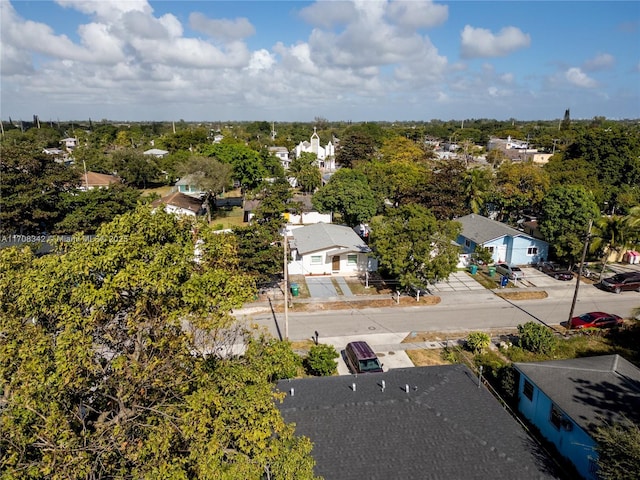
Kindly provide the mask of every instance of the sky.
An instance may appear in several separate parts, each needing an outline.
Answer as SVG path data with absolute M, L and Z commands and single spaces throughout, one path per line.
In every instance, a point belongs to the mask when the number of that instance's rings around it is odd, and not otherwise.
M 318 117 L 333 121 L 414 121 L 483 119 L 549 120 L 562 118 L 568 108 L 572 119 L 590 119 L 599 115 L 610 119 L 640 118 L 640 1 L 455 1 L 451 2 L 359 0 L 289 1 L 285 0 L 219 1 L 75 0 L 35 1 L 0 0 L 0 118 L 30 120 L 37 114 L 41 120 L 188 121 L 290 121 L 311 122 Z

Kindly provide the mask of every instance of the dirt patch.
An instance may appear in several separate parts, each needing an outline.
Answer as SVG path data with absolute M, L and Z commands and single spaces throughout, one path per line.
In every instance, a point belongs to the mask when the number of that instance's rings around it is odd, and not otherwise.
M 520 291 L 510 292 L 506 291 L 496 293 L 496 295 L 502 298 L 509 300 L 525 300 L 540 299 L 544 299 L 548 297 L 547 291 Z
M 442 358 L 441 351 L 440 349 L 423 349 L 419 350 L 407 350 L 407 355 L 415 366 L 425 366 L 444 365 L 450 363 Z

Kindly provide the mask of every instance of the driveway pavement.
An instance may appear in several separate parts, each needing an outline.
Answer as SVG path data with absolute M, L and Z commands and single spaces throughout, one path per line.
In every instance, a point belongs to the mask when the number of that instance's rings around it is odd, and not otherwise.
M 400 332 L 396 333 L 389 333 L 351 336 L 329 337 L 319 337 L 319 343 L 332 345 L 340 355 L 338 359 L 338 375 L 350 375 L 351 373 L 346 364 L 344 356 L 344 350 L 347 344 L 352 341 L 366 341 L 374 351 L 383 365 L 384 372 L 394 368 L 414 367 L 414 365 L 409 358 L 406 351 L 398 348 L 398 344 L 401 344 L 402 340 L 408 336 L 410 332 Z
M 331 277 L 312 277 L 308 276 L 310 277 L 305 277 L 305 281 L 307 285 L 309 292 L 310 296 L 314 298 L 323 298 L 338 297 L 338 294 L 333 284 Z

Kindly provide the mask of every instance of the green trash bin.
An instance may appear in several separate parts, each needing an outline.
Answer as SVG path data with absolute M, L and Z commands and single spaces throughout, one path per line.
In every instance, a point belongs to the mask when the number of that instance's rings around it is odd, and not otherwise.
M 297 297 L 299 294 L 299 285 L 296 283 L 292 283 L 291 286 L 291 292 L 294 297 Z
M 489 266 L 488 269 L 488 275 L 493 278 L 496 272 L 496 267 L 494 266 Z
M 470 267 L 470 271 L 472 275 L 475 275 L 477 273 L 478 267 L 477 265 L 471 265 Z

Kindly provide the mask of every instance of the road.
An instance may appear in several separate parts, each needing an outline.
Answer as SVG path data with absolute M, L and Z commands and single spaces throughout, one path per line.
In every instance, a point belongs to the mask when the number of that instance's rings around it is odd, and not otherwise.
M 496 328 L 512 328 L 531 320 L 535 320 L 550 325 L 557 325 L 568 319 L 574 292 L 572 285 L 565 285 L 550 290 L 548 298 L 540 300 L 512 301 L 504 300 L 488 290 L 475 292 L 453 292 L 440 295 L 441 301 L 438 305 L 414 307 L 373 308 L 301 313 L 289 310 L 288 321 L 289 339 L 294 340 L 309 339 L 316 331 L 322 336 L 350 336 L 419 331 L 455 332 Z M 625 292 L 618 295 L 602 291 L 590 285 L 581 287 L 573 315 L 599 310 L 618 314 L 628 319 L 633 309 L 640 307 L 640 295 L 635 292 Z M 239 319 L 265 327 L 276 337 L 284 331 L 284 315 L 260 314 L 237 315 Z

